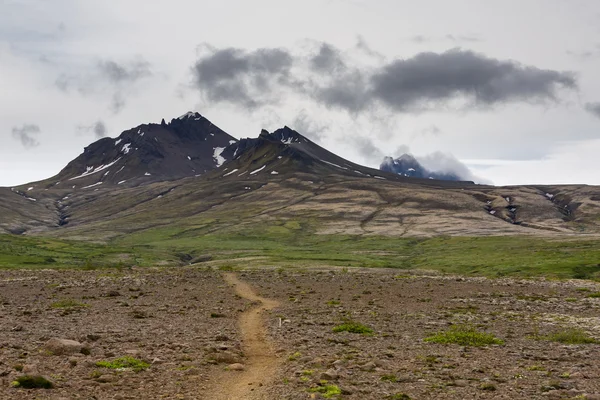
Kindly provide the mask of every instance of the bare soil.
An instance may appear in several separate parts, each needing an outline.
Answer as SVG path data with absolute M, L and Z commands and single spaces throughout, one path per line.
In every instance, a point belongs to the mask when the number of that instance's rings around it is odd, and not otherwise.
M 600 299 L 588 296 L 600 290 L 600 285 L 592 282 L 469 278 L 410 274 L 393 270 L 246 270 L 233 275 L 208 268 L 173 268 L 114 271 L 0 271 L 0 399 L 304 399 L 324 397 L 325 386 L 340 388 L 341 394 L 330 398 L 353 399 L 496 399 L 600 399 L 600 344 L 568 345 L 545 340 L 543 336 L 572 327 L 581 328 L 595 338 L 600 338 Z M 504 345 L 477 347 L 424 342 L 425 338 L 454 324 L 466 323 L 504 340 Z M 43 346 L 51 337 L 80 341 L 87 354 L 54 355 Z M 117 370 L 99 367 L 96 362 L 110 360 L 130 355 L 151 365 L 143 371 Z M 55 383 L 55 388 L 29 390 L 11 387 L 11 382 L 23 374 L 43 375 Z M 373 335 L 333 331 L 334 327 L 350 319 L 373 328 Z M 229 364 L 243 363 L 244 371 L 227 370 Z

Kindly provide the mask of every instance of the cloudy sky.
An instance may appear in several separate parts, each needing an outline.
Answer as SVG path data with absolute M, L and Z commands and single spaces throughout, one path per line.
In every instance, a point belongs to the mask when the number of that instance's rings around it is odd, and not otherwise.
M 377 167 L 383 158 L 411 152 L 429 168 L 462 171 L 463 176 L 500 185 L 534 183 L 600 183 L 600 21 L 600 2 L 593 0 L 515 0 L 495 1 L 307 0 L 300 2 L 273 0 L 170 1 L 112 0 L 0 0 L 0 171 L 0 185 L 7 186 L 49 177 L 82 152 L 83 147 L 103 136 L 117 136 L 124 130 L 145 123 L 174 118 L 190 110 L 198 111 L 234 137 L 247 137 L 288 125 L 336 153 L 358 163 Z

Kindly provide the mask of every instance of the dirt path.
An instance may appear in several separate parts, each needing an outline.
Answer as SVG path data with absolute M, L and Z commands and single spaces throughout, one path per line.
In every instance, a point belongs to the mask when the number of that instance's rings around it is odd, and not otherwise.
M 280 361 L 277 357 L 267 336 L 262 313 L 275 308 L 280 304 L 276 301 L 261 297 L 256 294 L 250 285 L 238 279 L 234 273 L 229 273 L 224 276 L 226 282 L 234 287 L 236 294 L 251 301 L 261 303 L 242 313 L 238 322 L 242 339 L 242 348 L 246 357 L 245 370 L 241 372 L 232 371 L 221 374 L 215 389 L 211 395 L 211 399 L 220 400 L 248 400 L 269 399 L 264 391 L 269 380 L 273 378 Z

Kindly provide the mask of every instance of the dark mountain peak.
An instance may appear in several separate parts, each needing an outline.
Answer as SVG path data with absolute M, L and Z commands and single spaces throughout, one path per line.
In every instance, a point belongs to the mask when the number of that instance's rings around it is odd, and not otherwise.
M 406 153 L 395 159 L 391 157 L 384 157 L 384 159 L 380 166 L 380 170 L 397 174 L 405 177 L 418 178 L 457 181 L 461 181 L 461 178 L 455 174 L 441 172 L 431 171 L 422 166 L 416 158 L 410 154 Z
M 229 146 L 223 151 L 222 156 L 231 161 L 225 164 L 221 170 L 214 172 L 213 177 L 231 177 L 231 179 L 242 176 L 249 179 L 253 177 L 275 175 L 277 180 L 289 173 L 313 173 L 319 175 L 336 174 L 384 179 L 400 179 L 397 177 L 382 173 L 374 169 L 358 165 L 340 157 L 311 141 L 298 132 L 286 126 L 271 133 L 263 129 L 257 138 L 245 138 Z
M 60 185 L 67 185 L 73 188 L 81 187 L 85 188 L 98 187 L 102 184 L 131 185 L 160 180 L 170 180 L 191 176 L 200 175 L 221 165 L 226 161 L 221 155 L 222 151 L 237 140 L 213 124 L 197 112 L 189 112 L 167 124 L 163 121 L 159 124 L 143 124 L 123 132 L 116 138 L 103 138 L 86 147 L 81 155 L 71 162 L 55 177 L 50 181 L 58 181 Z
M 196 120 L 204 118 L 200 113 L 191 111 L 188 111 L 188 112 L 173 120 L 181 120 L 179 121 L 194 119 L 192 120 Z

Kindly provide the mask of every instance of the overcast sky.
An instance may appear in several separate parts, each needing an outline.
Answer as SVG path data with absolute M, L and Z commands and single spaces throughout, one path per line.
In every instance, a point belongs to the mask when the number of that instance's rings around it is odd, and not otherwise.
M 54 175 L 90 143 L 105 135 L 113 137 L 138 124 L 172 119 L 190 110 L 197 111 L 235 137 L 257 136 L 262 128 L 273 130 L 286 124 L 336 153 L 358 163 L 378 167 L 384 156 L 397 157 L 409 151 L 432 169 L 470 169 L 473 179 L 499 185 L 533 183 L 600 183 L 600 2 L 595 0 L 415 1 L 387 0 L 305 0 L 301 2 L 276 0 L 162 1 L 118 0 L 0 0 L 0 161 L 0 186 L 16 185 Z

